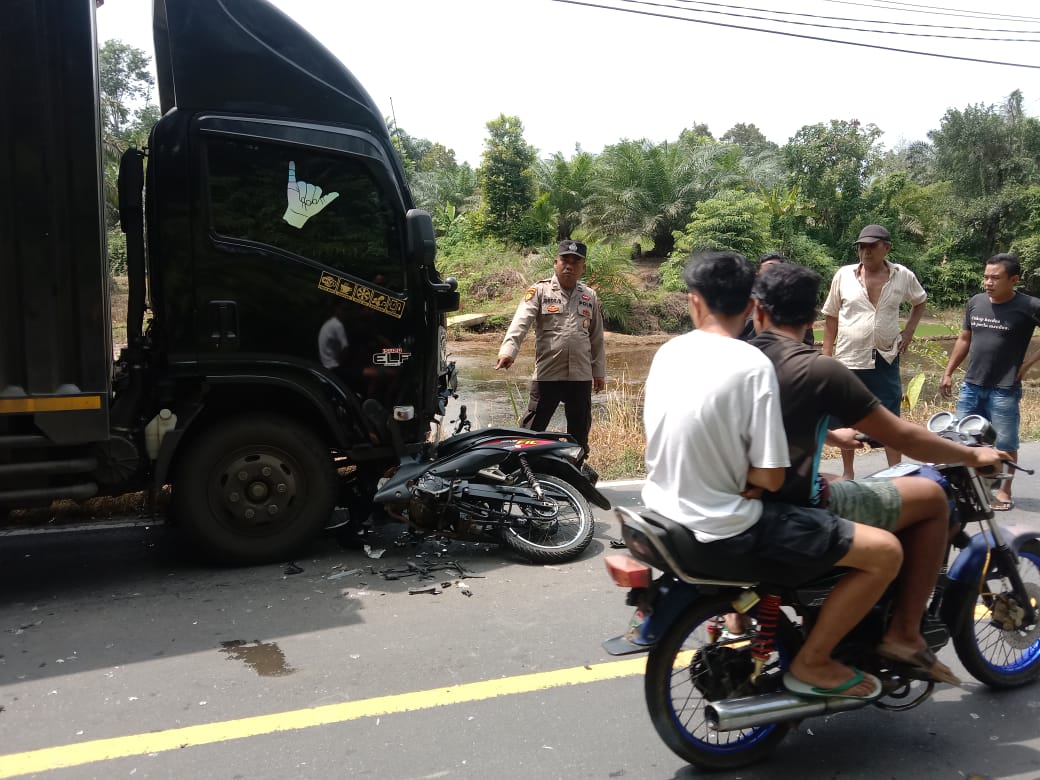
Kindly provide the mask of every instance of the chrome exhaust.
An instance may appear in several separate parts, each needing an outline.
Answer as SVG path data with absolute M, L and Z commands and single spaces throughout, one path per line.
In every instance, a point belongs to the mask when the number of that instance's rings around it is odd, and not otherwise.
M 851 711 L 861 708 L 870 702 L 860 699 L 851 699 L 835 697 L 814 699 L 805 698 L 783 691 L 774 693 L 720 700 L 707 705 L 705 709 L 707 724 L 712 730 L 720 732 L 738 730 L 775 723 L 799 720 L 828 713 Z

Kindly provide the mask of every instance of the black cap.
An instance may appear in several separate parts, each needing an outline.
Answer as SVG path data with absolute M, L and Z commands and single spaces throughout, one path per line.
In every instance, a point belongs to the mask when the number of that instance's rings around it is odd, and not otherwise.
M 879 241 L 884 241 L 891 244 L 891 238 L 888 230 L 884 227 L 880 225 L 866 225 L 860 232 L 855 244 L 865 243 L 870 244 Z
M 576 255 L 580 257 L 584 260 L 587 256 L 587 245 L 581 242 L 572 240 L 559 241 L 558 255 Z

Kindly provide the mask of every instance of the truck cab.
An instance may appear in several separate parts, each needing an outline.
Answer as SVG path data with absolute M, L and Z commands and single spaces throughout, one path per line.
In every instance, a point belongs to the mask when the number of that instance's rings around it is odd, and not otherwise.
M 15 0 L 3 27 L 21 34 L 0 33 L 5 59 L 29 61 L 22 74 L 36 73 L 31 121 L 0 120 L 6 150 L 25 148 L 50 178 L 26 183 L 50 224 L 12 224 L 16 241 L 1 243 L 0 273 L 18 281 L 5 298 L 5 324 L 21 337 L 0 358 L 0 507 L 15 508 L 60 498 L 172 486 L 171 516 L 198 550 L 225 561 L 250 563 L 281 558 L 303 545 L 327 524 L 335 505 L 371 496 L 378 478 L 405 454 L 421 449 L 454 384 L 454 368 L 445 361 L 444 315 L 459 306 L 454 283 L 436 272 L 432 221 L 414 206 L 381 113 L 350 71 L 303 29 L 265 0 L 153 0 L 153 24 L 161 115 L 144 150 L 128 150 L 120 168 L 120 222 L 127 235 L 129 298 L 126 344 L 113 362 L 108 330 L 109 305 L 100 186 L 102 160 L 93 0 Z M 27 159 L 0 168 L 5 182 L 4 213 L 20 211 L 11 187 Z M 36 349 L 40 340 L 57 344 L 72 336 L 77 345 L 57 352 Z

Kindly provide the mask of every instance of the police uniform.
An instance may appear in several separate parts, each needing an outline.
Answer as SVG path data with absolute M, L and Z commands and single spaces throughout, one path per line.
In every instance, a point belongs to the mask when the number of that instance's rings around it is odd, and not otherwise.
M 535 326 L 535 370 L 531 385 L 531 400 L 521 425 L 532 430 L 545 430 L 559 403 L 564 402 L 568 430 L 588 452 L 588 436 L 591 425 L 591 398 L 593 377 L 605 377 L 605 356 L 602 315 L 595 291 L 579 281 L 571 291 L 562 288 L 555 274 L 550 278 L 537 281 L 526 291 L 498 352 L 515 360 L 523 340 L 531 325 Z

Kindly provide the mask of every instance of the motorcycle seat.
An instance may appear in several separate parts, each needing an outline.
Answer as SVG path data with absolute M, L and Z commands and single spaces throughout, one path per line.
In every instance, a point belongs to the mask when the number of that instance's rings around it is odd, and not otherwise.
M 698 541 L 691 530 L 683 525 L 653 511 L 644 509 L 637 517 L 643 521 L 639 528 L 653 545 L 660 559 L 653 564 L 688 582 L 745 585 L 760 583 L 789 587 L 806 584 L 805 574 L 785 564 L 745 555 L 732 555 L 712 544 Z

